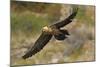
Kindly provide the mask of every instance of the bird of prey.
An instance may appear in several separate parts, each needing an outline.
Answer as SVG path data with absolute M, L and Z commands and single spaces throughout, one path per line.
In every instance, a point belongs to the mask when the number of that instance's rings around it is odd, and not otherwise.
M 69 35 L 68 31 L 64 29 L 60 29 L 63 27 L 71 22 L 72 22 L 72 21 L 75 17 L 78 11 L 78 8 L 73 8 L 72 12 L 71 12 L 70 16 L 69 16 L 63 20 L 61 21 L 56 22 L 58 23 L 51 24 L 53 25 L 43 27 L 42 32 L 42 33 L 35 43 L 34 44 L 26 53 L 24 56 L 21 57 L 24 59 L 26 59 L 32 56 L 33 55 L 34 55 L 38 52 L 42 50 L 45 45 L 49 42 L 53 35 L 55 38 L 55 39 L 60 40 L 65 40 L 63 39 L 67 38 L 68 34 Z M 66 36 L 66 35 L 67 35 L 67 36 Z

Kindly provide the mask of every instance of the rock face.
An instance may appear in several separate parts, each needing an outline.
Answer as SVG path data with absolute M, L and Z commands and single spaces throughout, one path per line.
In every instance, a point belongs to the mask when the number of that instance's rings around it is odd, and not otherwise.
M 61 12 L 61 15 L 60 20 L 64 20 L 62 19 L 67 18 L 65 17 L 70 15 L 70 13 L 69 13 L 71 9 L 71 6 L 70 6 L 63 4 L 60 12 Z

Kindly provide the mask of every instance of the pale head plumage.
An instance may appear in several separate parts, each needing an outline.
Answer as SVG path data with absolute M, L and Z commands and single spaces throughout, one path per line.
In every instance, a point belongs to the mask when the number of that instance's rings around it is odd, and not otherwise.
M 42 31 L 47 32 L 52 32 L 52 29 L 47 26 L 46 26 L 44 27 L 43 27 Z

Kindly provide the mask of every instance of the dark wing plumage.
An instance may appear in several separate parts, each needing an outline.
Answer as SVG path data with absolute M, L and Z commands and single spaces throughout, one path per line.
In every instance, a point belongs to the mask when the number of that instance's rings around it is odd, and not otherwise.
M 71 23 L 69 22 L 73 22 L 72 21 L 76 15 L 78 10 L 78 8 L 73 8 L 71 15 L 69 16 L 65 19 L 52 25 L 52 26 L 56 26 L 56 28 L 59 28 L 65 26 L 65 25 Z
M 28 49 L 30 50 L 23 56 L 23 59 L 25 59 L 32 56 L 33 55 L 34 55 L 38 52 L 48 43 L 52 36 L 51 34 L 48 34 L 44 32 L 43 31 L 39 38 L 31 48 L 32 49 Z

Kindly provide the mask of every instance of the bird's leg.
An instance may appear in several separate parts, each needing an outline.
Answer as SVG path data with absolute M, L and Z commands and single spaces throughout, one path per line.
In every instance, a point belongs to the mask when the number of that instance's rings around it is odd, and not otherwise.
M 70 35 L 68 31 L 69 30 L 62 29 L 59 31 L 66 35 Z
M 62 34 L 57 34 L 53 36 L 58 40 L 64 40 L 66 38 L 65 34 L 61 33 Z

